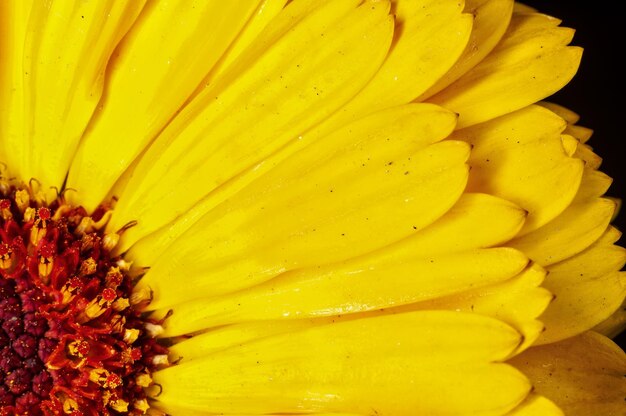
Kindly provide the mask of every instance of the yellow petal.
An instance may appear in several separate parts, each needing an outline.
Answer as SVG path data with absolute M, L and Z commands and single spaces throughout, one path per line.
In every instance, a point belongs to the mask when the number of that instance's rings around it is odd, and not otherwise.
M 216 78 L 224 72 L 254 41 L 259 35 L 284 7 L 288 0 L 262 0 L 259 4 L 256 10 L 249 20 L 221 58 L 211 70 L 209 74 L 205 77 L 192 97 L 193 98 L 212 82 Z M 309 7 L 313 6 L 317 2 L 298 2 Z
M 341 321 L 344 319 L 337 317 L 330 318 L 304 319 L 295 319 L 271 321 L 258 321 L 235 324 L 209 330 L 200 334 L 195 335 L 190 338 L 183 339 L 171 346 L 169 350 L 172 361 L 184 358 L 185 362 L 195 359 L 205 357 L 215 352 L 234 346 L 279 334 L 293 332 L 312 327 Z
M 610 338 L 613 338 L 617 336 L 626 329 L 626 302 L 620 306 L 620 308 L 605 320 L 593 328 L 593 331 L 597 332 Z
M 554 103 L 543 101 L 545 102 L 539 102 L 538 104 L 548 109 L 562 118 L 567 121 L 567 127 L 564 132 L 564 133 L 576 138 L 579 142 L 584 143 L 590 138 L 593 132 L 592 130 L 575 124 L 580 118 L 578 114 L 566 108 Z
M 24 92 L 24 46 L 30 12 L 34 0 L 0 2 L 0 63 L 0 85 L 0 134 L 0 161 L 11 166 L 12 174 L 21 174 L 22 167 L 27 166 L 28 148 L 29 142 L 24 140 L 24 130 L 27 118 L 24 112 L 25 99 Z
M 525 234 L 547 223 L 561 213 L 572 201 L 579 186 L 583 170 L 583 163 L 578 159 L 569 157 L 563 147 L 561 132 L 565 127 L 565 121 L 550 111 L 538 106 L 530 106 L 521 110 L 476 126 L 455 132 L 452 138 L 465 140 L 473 145 L 470 161 L 472 168 L 468 185 L 468 191 L 489 193 L 509 200 L 530 212 L 521 234 Z
M 578 158 L 584 161 L 587 168 L 594 169 L 598 169 L 602 162 L 602 158 L 593 152 L 592 147 L 582 143 L 578 145 L 576 153 L 574 155 Z
M 552 344 L 532 348 L 509 361 L 530 378 L 537 393 L 543 395 L 553 401 L 568 415 L 624 415 L 624 399 L 626 395 L 626 354 L 610 340 L 596 333 L 588 332 L 576 337 Z
M 459 58 L 467 43 L 472 29 L 472 17 L 468 14 L 463 14 L 463 2 L 457 2 L 425 0 L 397 0 L 394 12 L 397 27 L 391 49 L 381 68 L 363 90 L 324 127 L 335 126 L 338 120 L 344 120 L 372 113 L 377 110 L 388 108 L 410 102 L 422 94 L 447 72 Z
M 139 286 L 152 286 L 156 296 L 170 296 L 169 305 L 182 296 L 188 296 L 195 290 L 189 287 L 166 288 L 169 275 L 178 276 L 183 265 L 191 282 L 203 285 L 205 296 L 247 286 L 269 278 L 287 268 L 344 260 L 390 243 L 412 234 L 440 217 L 457 200 L 465 185 L 468 170 L 465 161 L 469 151 L 465 144 L 451 141 L 426 147 L 429 143 L 442 139 L 454 128 L 454 115 L 428 104 L 406 107 L 403 118 L 394 113 L 393 119 L 402 122 L 390 129 L 386 115 L 382 114 L 348 127 L 298 153 L 206 215 L 167 249 L 167 256 L 157 260 Z M 396 216 L 387 215 L 392 206 Z M 223 279 L 223 272 L 232 277 Z
M 566 46 L 571 40 L 573 33 L 571 29 L 556 27 L 558 20 L 542 15 L 535 14 L 529 15 L 513 15 L 507 32 L 501 41 L 491 54 L 457 81 L 438 94 L 430 98 L 429 101 L 443 106 L 459 114 L 458 128 L 466 127 L 498 117 L 529 105 L 542 99 L 557 91 L 571 79 L 577 70 L 582 52 L 580 48 Z
M 452 253 L 475 248 L 481 248 L 495 246 L 509 240 L 517 234 L 522 226 L 526 217 L 525 211 L 509 201 L 486 194 L 464 193 L 455 205 L 440 219 L 403 242 L 396 250 L 407 250 L 409 255 L 420 253 L 424 255 L 435 255 L 443 253 Z M 488 223 L 489 227 L 483 226 Z
M 68 195 L 91 211 L 99 204 L 121 174 L 174 115 L 229 45 L 258 5 L 259 0 L 248 0 L 237 2 L 178 1 L 156 2 L 147 8 L 122 43 L 108 69 L 106 92 L 100 107 L 84 136 L 69 173 L 67 186 L 78 191 Z
M 122 241 L 126 248 L 137 239 L 161 227 L 183 213 L 205 196 L 241 172 L 252 167 L 326 117 L 355 94 L 378 68 L 388 49 L 393 29 L 387 2 L 368 3 L 355 8 L 358 0 L 341 0 L 327 3 L 294 24 L 289 15 L 278 14 L 290 23 L 277 34 L 274 24 L 270 25 L 250 48 L 252 52 L 241 55 L 236 64 L 218 79 L 213 86 L 204 90 L 158 137 L 139 162 L 109 224 L 109 229 L 115 231 L 131 221 L 140 219 L 138 225 L 124 233 Z
M 565 129 L 564 133 L 571 135 L 577 139 L 582 143 L 586 143 L 591 137 L 594 131 L 588 128 L 576 125 L 570 125 Z
M 581 253 L 549 267 L 549 273 L 544 285 L 549 290 L 556 295 L 556 299 L 541 317 L 546 326 L 546 330 L 541 336 L 537 343 L 548 343 L 558 341 L 581 333 L 592 328 L 606 319 L 620 307 L 626 296 L 626 273 L 618 271 L 626 264 L 626 249 L 612 244 L 619 233 L 611 227 L 601 238 Z
M 557 115 L 562 118 L 569 124 L 573 124 L 577 123 L 580 118 L 578 114 L 571 110 L 558 104 L 551 102 L 546 101 L 542 101 L 537 104 L 548 109 Z
M 507 412 L 507 416 L 564 416 L 563 411 L 554 403 L 545 397 L 535 394 L 530 394 L 525 401 L 508 414 Z
M 31 13 L 26 41 L 26 49 L 30 57 L 24 65 L 25 79 L 26 108 L 28 119 L 22 140 L 28 144 L 26 164 L 20 167 L 23 179 L 36 178 L 45 186 L 61 188 L 80 138 L 88 123 L 102 95 L 106 67 L 112 53 L 142 10 L 145 1 L 86 2 L 82 1 L 61 1 L 57 2 L 35 2 Z
M 296 178 L 301 175 L 302 169 L 309 164 L 313 166 L 343 148 L 364 148 L 364 146 L 376 146 L 365 150 L 369 153 L 366 158 L 378 157 L 383 159 L 379 163 L 386 163 L 418 150 L 429 144 L 442 139 L 453 129 L 455 118 L 452 114 L 438 107 L 428 104 L 409 104 L 377 113 L 359 120 L 311 144 L 288 158 L 282 158 L 282 170 L 271 172 L 260 179 L 254 187 L 249 187 L 248 196 L 256 200 L 260 187 L 274 187 L 273 182 L 281 183 L 290 177 Z M 130 250 L 129 255 L 139 265 L 153 265 L 163 252 L 167 251 L 169 245 L 195 224 L 204 215 L 225 199 L 231 198 L 242 188 L 277 164 L 277 159 L 266 161 L 250 170 L 238 184 L 231 186 L 222 186 L 216 192 L 172 223 L 141 241 Z
M 584 169 L 581 184 L 573 203 L 583 203 L 588 200 L 601 197 L 607 192 L 612 182 L 612 178 L 600 171 L 588 167 Z
M 465 4 L 465 12 L 473 14 L 474 18 L 471 35 L 463 53 L 451 69 L 423 94 L 417 100 L 422 101 L 440 91 L 455 81 L 481 61 L 493 50 L 504 34 L 510 22 L 514 1 L 510 0 L 467 0 Z
M 587 248 L 603 234 L 609 223 L 615 210 L 616 205 L 614 201 L 604 198 L 589 198 L 574 203 L 555 219 L 540 228 L 510 242 L 508 246 L 521 250 L 533 260 L 544 266 L 553 264 L 571 257 Z
M 240 289 L 265 281 L 286 270 L 328 264 L 364 254 L 398 241 L 420 230 L 440 217 L 456 202 L 463 190 L 467 176 L 466 160 L 469 150 L 465 143 L 450 141 L 436 143 L 414 154 L 394 160 L 378 149 L 390 143 L 386 141 L 361 146 L 363 142 L 341 151 L 318 166 L 297 163 L 311 155 L 305 152 L 300 158 L 292 158 L 289 163 L 264 178 L 266 186 L 252 186 L 205 217 L 169 248 L 167 256 L 157 260 L 137 287 L 150 287 L 156 295 L 151 307 L 160 308 L 192 299 L 200 293 L 207 297 Z M 170 277 L 187 275 L 187 283 L 182 286 Z M 295 170 L 298 174 L 283 174 Z M 306 166 L 314 167 L 307 172 Z
M 163 336 L 172 336 L 190 333 L 206 328 L 244 321 L 257 320 L 288 319 L 350 314 L 391 307 L 444 296 L 506 280 L 516 275 L 526 267 L 528 260 L 521 252 L 504 248 L 474 250 L 452 254 L 425 257 L 413 252 L 409 255 L 392 250 L 340 264 L 301 270 L 284 274 L 263 284 L 233 294 L 215 298 L 190 301 L 172 307 L 173 313 L 166 321 Z
M 530 388 L 524 377 L 507 365 L 491 363 L 503 359 L 518 345 L 520 338 L 516 331 L 495 320 L 474 315 L 445 311 L 400 314 L 328 325 L 272 337 L 218 352 L 204 358 L 177 365 L 155 373 L 154 380 L 164 388 L 157 401 L 169 409 L 209 410 L 218 413 L 252 413 L 345 412 L 370 414 L 373 408 L 382 414 L 406 415 L 425 414 L 433 415 L 470 413 L 496 415 L 505 413 L 522 401 Z
M 485 194 L 464 194 L 453 208 L 440 219 L 413 236 L 389 247 L 386 251 L 391 250 L 399 256 L 411 256 L 419 252 L 423 256 L 440 256 L 446 253 L 455 253 L 495 245 L 508 240 L 517 233 L 523 223 L 525 216 L 525 212 L 507 201 Z M 173 346 L 171 350 L 177 355 L 188 357 L 195 357 L 260 337 L 347 318 L 344 316 L 325 319 L 319 318 L 312 320 L 305 319 L 257 322 L 232 325 L 220 329 L 216 329 Z M 486 222 L 492 225 L 485 228 Z
M 528 13 L 532 13 L 536 12 L 536 9 L 526 5 L 525 4 L 516 2 L 514 6 L 514 12 L 515 14 Z
M 262 0 L 257 9 L 248 22 L 222 56 L 215 64 L 188 100 L 189 102 L 199 93 L 210 84 L 212 80 L 218 76 L 253 42 L 256 37 L 279 12 L 284 6 L 287 0 Z M 139 159 L 137 157 L 121 176 L 110 191 L 105 200 L 111 200 L 123 193 L 128 182 L 133 175 Z
M 411 310 L 425 310 L 432 309 L 453 310 L 471 312 L 496 318 L 513 326 L 524 336 L 522 341 L 514 353 L 518 353 L 532 345 L 544 329 L 543 324 L 537 320 L 553 298 L 552 294 L 540 286 L 545 276 L 545 270 L 537 265 L 532 265 L 515 277 L 504 282 L 429 301 L 397 308 L 398 311 Z
M 577 149 L 579 145 L 580 144 L 578 140 L 572 136 L 566 134 L 562 134 L 561 137 L 562 145 L 565 152 L 569 157 L 573 156 L 576 152 Z

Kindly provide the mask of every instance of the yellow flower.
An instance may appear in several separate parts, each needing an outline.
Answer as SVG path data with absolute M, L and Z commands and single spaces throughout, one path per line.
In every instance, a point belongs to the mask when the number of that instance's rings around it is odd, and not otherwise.
M 577 125 L 578 116 L 563 107 L 541 101 L 564 86 L 578 69 L 581 48 L 569 46 L 574 31 L 559 26 L 559 21 L 507 0 L 428 0 L 62 1 L 13 0 L 0 2 L 0 156 L 5 166 L 0 184 L 0 316 L 1 320 L 0 414 L 91 414 L 252 415 L 256 414 L 377 415 L 508 415 L 622 414 L 625 389 L 626 355 L 606 337 L 623 330 L 626 250 L 613 244 L 621 234 L 610 225 L 617 203 L 603 196 L 612 180 L 598 170 L 599 158 L 586 143 L 592 131 Z

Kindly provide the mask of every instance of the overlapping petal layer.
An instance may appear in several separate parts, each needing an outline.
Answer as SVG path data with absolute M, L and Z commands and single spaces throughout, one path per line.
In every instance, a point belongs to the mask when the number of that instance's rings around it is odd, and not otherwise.
M 379 67 L 389 48 L 393 30 L 387 1 L 360 5 L 358 1 L 340 0 L 295 16 L 286 12 L 278 15 L 276 24 L 268 27 L 225 73 L 198 95 L 190 104 L 159 136 L 141 159 L 127 185 L 128 193 L 122 195 L 109 228 L 115 230 L 138 217 L 143 219 L 124 236 L 128 244 L 176 218 L 208 194 L 241 172 L 257 164 L 336 110 L 358 92 Z M 299 3 L 293 3 L 284 10 L 294 9 Z
M 239 413 L 346 412 L 392 414 L 459 414 L 467 412 L 488 415 L 504 414 L 524 399 L 530 387 L 524 377 L 510 366 L 493 362 L 505 358 L 520 343 L 520 336 L 515 330 L 493 319 L 447 311 L 405 313 L 320 326 L 297 332 L 271 337 L 224 350 L 186 364 L 181 364 L 158 373 L 155 380 L 164 387 L 158 403 L 173 413 L 185 413 L 186 409 L 235 414 Z M 451 342 L 448 338 L 454 332 L 462 335 L 462 341 Z M 424 361 L 412 359 L 416 356 L 430 356 Z
M 532 348 L 510 361 L 525 373 L 532 381 L 537 393 L 544 395 L 552 400 L 568 414 L 577 415 L 618 415 L 623 414 L 626 391 L 626 380 L 623 375 L 626 371 L 626 356 L 620 348 L 607 338 L 594 332 L 588 332 L 560 342 Z
M 438 218 L 454 204 L 464 189 L 467 177 L 466 161 L 470 148 L 464 143 L 451 141 L 429 144 L 445 137 L 454 126 L 454 116 L 433 106 L 426 105 L 409 114 L 408 123 L 396 126 L 400 134 L 389 132 L 386 114 L 376 115 L 341 130 L 301 151 L 206 215 L 168 249 L 168 255 L 157 260 L 139 284 L 155 291 L 154 307 L 163 307 L 189 300 L 199 294 L 206 297 L 247 287 L 269 279 L 284 271 L 344 260 L 373 251 L 413 234 Z M 190 285 L 182 286 L 170 277 L 182 272 L 189 277 Z M 395 215 L 388 215 L 393 206 Z

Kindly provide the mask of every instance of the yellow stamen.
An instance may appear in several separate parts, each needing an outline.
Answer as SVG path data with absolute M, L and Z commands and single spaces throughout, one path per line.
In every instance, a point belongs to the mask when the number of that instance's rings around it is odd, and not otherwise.
M 145 328 L 150 337 L 156 337 L 162 333 L 164 332 L 164 328 L 160 325 L 149 323 L 145 323 Z
M 47 221 L 40 219 L 36 219 L 31 230 L 30 235 L 30 242 L 33 246 L 37 246 L 40 241 L 46 236 L 47 232 Z
M 153 364 L 158 365 L 156 366 L 163 365 L 168 366 L 169 364 L 169 362 L 168 355 L 164 354 L 158 354 L 160 355 L 155 355 L 152 360 Z
M 135 381 L 138 386 L 143 387 L 145 388 L 150 386 L 151 385 L 153 381 L 151 377 L 148 373 L 145 373 L 141 374 L 135 378 Z
M 147 412 L 150 407 L 147 401 L 148 400 L 142 399 L 140 400 L 138 400 L 133 403 L 133 407 L 138 410 L 144 414 Z
M 149 303 L 152 299 L 152 291 L 148 288 L 142 288 L 142 289 L 135 291 L 131 294 L 130 301 L 131 305 L 135 306 L 139 305 L 143 303 Z
M 0 269 L 4 270 L 8 270 L 13 267 L 15 258 L 13 251 L 7 244 L 4 244 L 0 249 L 4 254 L 0 255 Z
M 23 216 L 23 222 L 28 222 L 32 220 L 36 217 L 36 210 L 33 208 L 29 207 L 25 209 Z
M 118 298 L 113 302 L 112 307 L 115 310 L 119 312 L 129 307 L 130 307 L 130 303 L 128 299 L 126 298 Z
M 97 264 L 95 260 L 93 258 L 89 257 L 89 258 L 83 261 L 80 266 L 80 274 L 84 276 L 90 275 L 96 272 L 97 268 Z
M 30 196 L 27 190 L 22 189 L 15 192 L 15 201 L 19 211 L 23 214 L 29 206 L 30 204 Z
M 48 277 L 52 271 L 54 264 L 54 257 L 48 257 L 40 256 L 39 258 L 38 273 L 40 278 L 46 283 Z
M 108 233 L 110 234 L 106 234 L 103 238 L 103 243 L 102 245 L 104 249 L 108 251 L 112 251 L 117 245 L 119 241 L 120 237 L 117 233 Z
M 101 315 L 109 308 L 114 299 L 115 292 L 109 289 L 105 289 L 102 294 L 97 295 L 85 308 L 78 317 L 77 320 L 80 323 L 84 323 Z M 113 292 L 112 296 L 110 292 Z
M 140 334 L 140 330 L 136 329 L 132 328 L 134 329 L 125 329 L 123 337 L 123 339 L 127 344 L 131 344 L 135 342 L 138 338 Z
M 124 413 L 128 412 L 128 407 L 129 403 L 126 401 L 122 399 L 118 398 L 111 400 L 108 405 L 114 410 L 120 413 Z
M 112 331 L 116 333 L 121 333 L 123 332 L 125 328 L 124 327 L 126 323 L 126 319 L 123 315 L 115 314 L 111 319 L 112 326 L 111 327 Z
M 52 219 L 56 221 L 63 217 L 64 215 L 70 211 L 71 211 L 72 207 L 68 205 L 61 205 L 55 212 L 52 218 Z
M 63 401 L 63 410 L 65 414 L 71 414 L 79 410 L 78 403 L 74 400 L 68 397 Z
M 122 281 L 123 280 L 123 276 L 121 272 L 120 271 L 119 267 L 110 267 L 105 277 L 105 282 L 106 286 L 113 289 L 117 288 Z

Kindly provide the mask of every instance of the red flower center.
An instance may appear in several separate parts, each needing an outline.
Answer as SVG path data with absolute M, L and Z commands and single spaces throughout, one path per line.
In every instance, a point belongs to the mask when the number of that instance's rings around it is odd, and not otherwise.
M 143 414 L 148 406 L 145 390 L 151 383 L 151 373 L 166 360 L 168 351 L 144 329 L 146 324 L 157 325 L 161 323 L 145 319 L 131 301 L 132 282 L 127 272 L 129 264 L 119 257 L 112 257 L 110 251 L 117 240 L 100 232 L 108 211 L 101 207 L 90 216 L 82 207 L 68 207 L 61 197 L 46 207 L 37 206 L 27 189 L 12 189 L 0 199 L 0 415 L 70 415 Z

